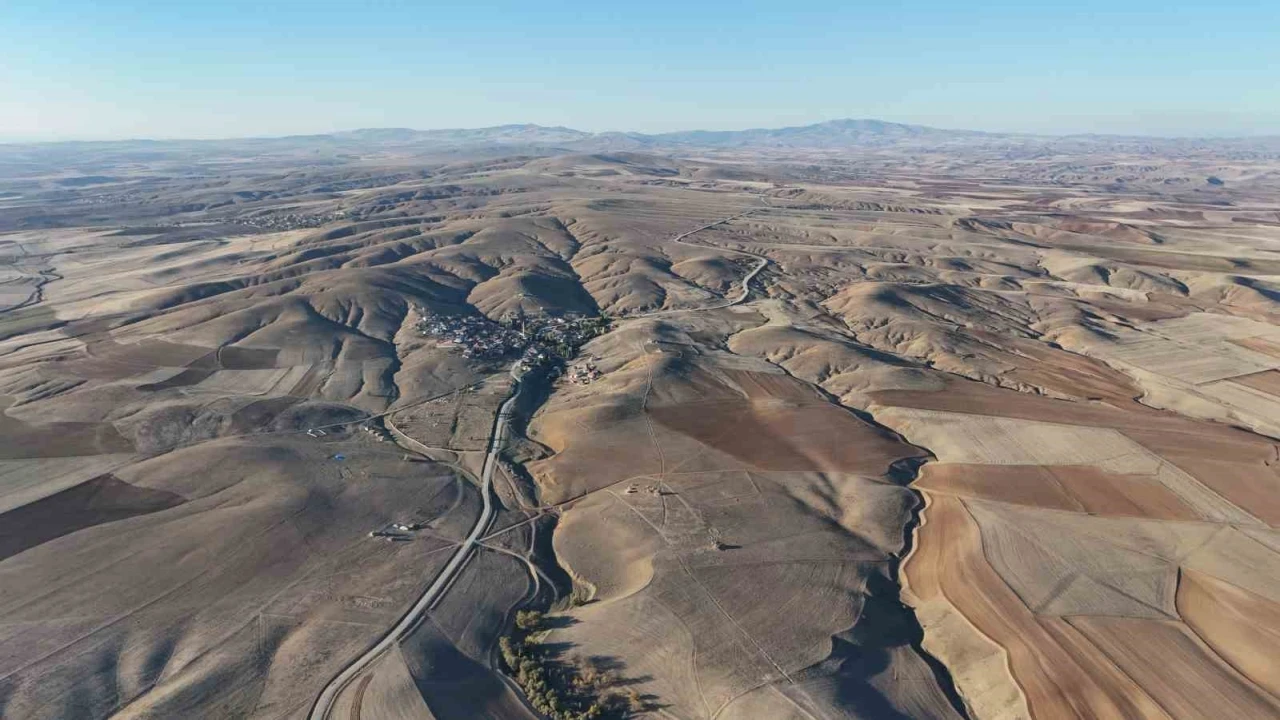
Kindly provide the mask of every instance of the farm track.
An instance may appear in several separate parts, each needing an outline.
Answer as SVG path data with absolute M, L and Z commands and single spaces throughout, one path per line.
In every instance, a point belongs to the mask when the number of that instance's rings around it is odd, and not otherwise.
M 4 309 L 0 312 L 10 312 L 37 305 L 44 301 L 44 286 L 58 280 L 64 279 L 62 275 L 49 268 L 41 268 L 30 270 L 23 270 L 17 262 L 12 266 L 17 270 L 37 279 L 31 292 L 26 299 L 14 305 Z M 22 243 L 16 242 L 12 244 L 21 252 L 20 259 L 33 257 Z

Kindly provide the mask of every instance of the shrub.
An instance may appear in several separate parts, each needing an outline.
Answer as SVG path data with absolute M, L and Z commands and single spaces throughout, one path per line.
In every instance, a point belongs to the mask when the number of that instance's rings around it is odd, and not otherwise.
M 627 704 L 629 711 L 633 713 L 643 712 L 646 708 L 645 704 L 638 691 L 634 688 L 629 688 L 626 694 Z
M 541 626 L 543 619 L 543 614 L 535 610 L 521 610 L 516 613 L 516 627 L 525 632 L 531 632 L 536 630 Z
M 521 656 L 524 650 L 523 645 L 518 641 L 506 636 L 502 636 L 499 641 L 499 648 L 503 659 L 507 666 L 514 671 L 519 667 Z

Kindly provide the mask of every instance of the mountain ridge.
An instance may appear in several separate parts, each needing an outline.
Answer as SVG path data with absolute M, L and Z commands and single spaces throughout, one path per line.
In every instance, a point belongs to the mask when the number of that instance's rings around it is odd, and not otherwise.
M 1095 134 L 1050 135 L 950 129 L 865 118 L 843 118 L 805 125 L 735 130 L 691 130 L 656 133 L 621 131 L 590 132 L 568 127 L 520 123 L 474 128 L 417 129 L 400 127 L 362 128 L 329 133 L 222 139 L 176 139 L 80 140 L 0 143 L 0 150 L 16 153 L 85 148 L 132 150 L 142 149 L 255 151 L 302 148 L 340 151 L 408 149 L 450 151 L 485 147 L 526 149 L 532 152 L 673 151 L 694 149 L 723 150 L 839 150 L 909 148 L 960 149 L 980 147 L 990 149 L 1018 146 L 1058 150 L 1103 145 L 1139 150 L 1151 147 L 1259 149 L 1280 153 L 1280 136 L 1201 138 Z

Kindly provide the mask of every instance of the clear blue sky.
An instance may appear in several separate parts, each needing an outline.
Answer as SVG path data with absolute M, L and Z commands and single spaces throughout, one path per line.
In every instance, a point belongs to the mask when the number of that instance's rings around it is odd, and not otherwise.
M 341 2 L 292 0 L 131 2 L 123 0 L 0 1 L 0 139 L 228 137 L 307 133 L 366 127 L 469 127 L 525 122 L 599 130 L 731 129 L 802 124 L 843 117 L 867 117 L 948 127 L 1004 131 L 1222 135 L 1280 134 L 1280 2 L 1273 0 L 1081 0 L 1048 9 L 1035 0 L 954 2 L 688 0 L 472 2 Z

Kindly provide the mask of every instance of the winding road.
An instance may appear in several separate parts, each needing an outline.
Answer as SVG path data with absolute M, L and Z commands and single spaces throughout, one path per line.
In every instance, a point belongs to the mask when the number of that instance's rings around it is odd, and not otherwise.
M 719 304 L 693 308 L 682 308 L 654 311 L 625 317 L 625 319 L 638 319 L 671 314 L 695 311 L 717 310 L 741 304 L 749 297 L 751 281 L 768 266 L 770 261 L 764 256 L 744 250 L 725 248 L 713 248 L 722 251 L 731 252 L 750 257 L 757 261 L 755 267 L 742 279 L 739 294 L 736 298 L 728 298 Z M 759 210 L 759 208 L 753 208 L 710 223 L 670 238 L 670 241 L 701 249 L 714 249 L 706 246 L 686 242 L 685 239 L 695 234 L 749 215 Z M 768 206 L 761 196 L 763 202 Z
M 518 363 L 509 370 L 514 385 L 512 393 L 502 404 L 498 410 L 481 474 L 482 511 L 469 535 L 458 547 L 445 566 L 412 607 L 401 619 L 379 642 L 350 664 L 327 685 L 317 698 L 309 716 L 313 720 L 326 720 L 337 698 L 348 685 L 386 652 L 409 636 L 423 620 L 427 611 L 431 609 L 448 588 L 457 574 L 464 566 L 480 540 L 491 524 L 495 513 L 491 488 L 499 453 L 503 445 L 514 405 L 520 395 L 521 387 Z
M 345 688 L 387 652 L 409 636 L 420 624 L 427 613 L 447 590 L 467 562 L 491 524 L 495 513 L 493 501 L 492 480 L 505 439 L 513 407 L 521 392 L 519 361 L 510 370 L 513 386 L 512 393 L 500 406 L 496 416 L 481 474 L 482 511 L 470 533 L 458 547 L 445 566 L 401 620 L 371 648 L 353 661 L 328 683 L 316 699 L 309 715 L 310 720 L 327 720 L 337 699 Z M 751 281 L 770 263 L 764 256 L 740 250 L 729 251 L 757 259 L 757 265 L 742 279 L 739 295 L 712 306 L 650 312 L 626 318 L 637 319 L 681 312 L 722 309 L 742 303 L 749 297 Z M 692 235 L 745 216 L 757 210 L 753 208 L 674 236 L 670 241 L 704 249 L 707 247 L 685 242 Z

